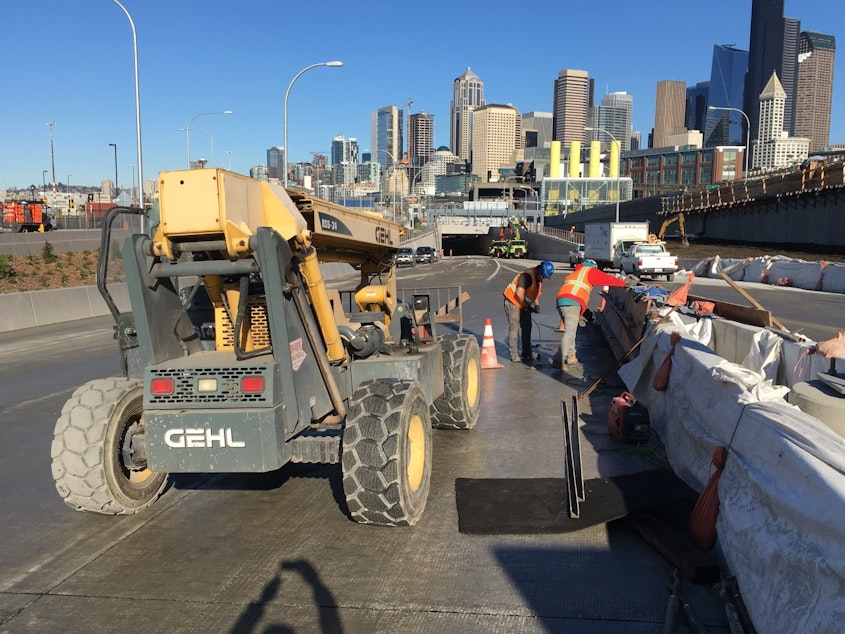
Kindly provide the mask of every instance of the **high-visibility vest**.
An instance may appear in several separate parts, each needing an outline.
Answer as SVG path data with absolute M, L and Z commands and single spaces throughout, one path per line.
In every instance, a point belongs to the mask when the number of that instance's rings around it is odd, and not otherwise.
M 516 293 L 518 282 L 520 275 L 526 274 L 531 277 L 531 283 L 524 293 L 524 297 L 536 302 L 542 292 L 542 279 L 536 270 L 536 267 L 528 270 L 518 273 L 511 283 L 507 286 L 504 292 L 504 296 L 510 301 L 521 309 L 527 308 L 527 304 L 519 299 Z
M 582 307 L 586 307 L 592 288 L 589 278 L 592 267 L 582 266 L 566 277 L 557 295 L 557 300 L 566 297 L 576 300 Z

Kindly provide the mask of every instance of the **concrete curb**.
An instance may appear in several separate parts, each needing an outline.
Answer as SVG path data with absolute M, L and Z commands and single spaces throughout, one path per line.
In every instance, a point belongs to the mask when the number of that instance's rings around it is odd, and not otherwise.
M 69 288 L 44 290 L 18 293 L 0 294 L 0 333 L 88 318 L 110 315 L 110 311 L 95 285 Z M 128 311 L 130 307 L 128 291 L 125 283 L 114 283 L 107 286 L 116 304 L 121 311 Z M 338 263 L 320 264 L 324 279 L 328 280 L 352 274 L 354 270 L 350 265 Z

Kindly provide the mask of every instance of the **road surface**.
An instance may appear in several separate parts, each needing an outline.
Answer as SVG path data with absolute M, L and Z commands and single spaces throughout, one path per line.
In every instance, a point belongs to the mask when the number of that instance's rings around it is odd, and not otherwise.
M 546 366 L 532 367 L 507 361 L 501 290 L 526 263 L 458 257 L 400 272 L 400 287 L 458 284 L 472 296 L 464 309 L 464 330 L 482 336 L 486 318 L 492 320 L 498 358 L 505 368 L 482 371 L 482 409 L 477 428 L 467 432 L 434 430 L 434 474 L 427 508 L 418 526 L 403 529 L 362 526 L 350 520 L 344 502 L 338 466 L 290 465 L 270 474 L 185 474 L 172 477 L 165 495 L 147 511 L 136 516 L 109 517 L 76 512 L 65 506 L 56 492 L 50 470 L 50 442 L 61 407 L 79 384 L 119 372 L 110 319 L 101 318 L 0 335 L 0 533 L 0 632 L 538 632 L 663 632 L 672 567 L 622 521 L 567 533 L 499 535 L 461 534 L 455 490 L 457 478 L 562 478 L 564 465 L 560 406 L 613 365 L 596 326 L 579 330 L 579 354 L 585 369 L 566 374 Z M 623 387 L 617 384 L 594 391 L 581 405 L 585 478 L 606 477 L 654 467 L 638 454 L 622 453 L 607 432 L 607 404 Z M 559 264 L 535 317 L 535 348 L 546 358 L 559 343 L 553 297 L 568 267 Z M 727 632 L 723 606 L 714 587 L 686 585 L 685 596 L 709 632 Z M 770 290 L 806 311 L 808 300 L 790 295 L 791 288 Z M 810 293 L 812 302 L 843 315 L 842 305 Z M 790 320 L 771 298 L 757 296 L 783 320 Z

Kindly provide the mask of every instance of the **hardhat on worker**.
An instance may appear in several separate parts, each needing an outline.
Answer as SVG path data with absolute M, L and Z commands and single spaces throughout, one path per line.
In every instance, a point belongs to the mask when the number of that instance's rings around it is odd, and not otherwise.
M 591 259 L 587 259 L 582 262 L 583 266 L 594 267 L 592 268 L 597 268 L 596 262 Z
M 552 276 L 554 272 L 554 265 L 549 261 L 542 261 L 538 267 L 540 270 L 541 274 L 544 279 L 548 278 Z

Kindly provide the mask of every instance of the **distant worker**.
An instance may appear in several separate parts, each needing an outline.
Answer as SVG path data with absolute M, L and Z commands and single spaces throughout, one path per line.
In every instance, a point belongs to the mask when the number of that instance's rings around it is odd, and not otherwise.
M 608 287 L 625 287 L 625 282 L 618 278 L 598 270 L 594 261 L 589 259 L 576 266 L 573 272 L 566 276 L 556 298 L 558 310 L 564 331 L 559 350 L 553 357 L 551 361 L 552 366 L 561 369 L 564 365 L 574 365 L 578 363 L 576 352 L 576 334 L 580 317 L 585 312 L 593 286 L 598 284 Z
M 574 236 L 575 230 L 575 226 L 571 226 L 570 230 L 569 231 L 569 237 L 571 240 Z
M 548 261 L 544 261 L 535 266 L 518 273 L 504 291 L 504 308 L 508 322 L 508 348 L 512 362 L 537 360 L 540 356 L 531 350 L 532 313 L 539 312 L 540 308 L 539 300 L 542 290 L 542 281 L 552 276 L 554 272 L 554 265 Z M 521 332 L 521 354 L 519 353 L 518 342 Z

